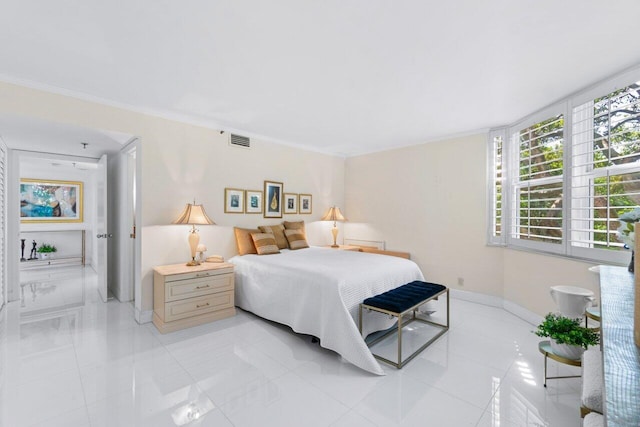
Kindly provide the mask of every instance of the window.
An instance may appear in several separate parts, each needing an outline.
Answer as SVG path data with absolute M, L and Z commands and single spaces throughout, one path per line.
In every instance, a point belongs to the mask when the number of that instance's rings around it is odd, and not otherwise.
M 489 242 L 493 244 L 504 244 L 504 235 L 502 231 L 502 207 L 504 202 L 502 190 L 503 186 L 503 170 L 502 163 L 505 132 L 500 131 L 490 133 L 489 158 L 491 175 L 490 177 L 491 187 L 489 193 L 489 204 L 492 208 L 489 216 L 491 223 L 489 230 Z
M 628 76 L 626 86 L 613 86 L 621 80 L 590 91 L 598 96 L 578 95 L 512 127 L 492 131 L 489 136 L 489 197 L 490 207 L 489 242 L 561 254 L 586 259 L 615 262 L 626 262 L 628 256 L 619 251 L 624 246 L 617 238 L 618 216 L 640 205 L 640 81 L 631 84 Z M 636 80 L 640 70 L 635 72 Z
M 520 130 L 512 136 L 512 145 L 517 148 L 517 161 L 518 171 L 514 178 L 511 188 L 513 194 L 511 238 L 516 239 L 557 244 L 562 243 L 563 231 L 563 216 L 562 212 L 563 192 L 563 151 L 564 119 L 562 113 Z
M 640 205 L 640 97 L 640 81 L 606 95 L 583 103 L 573 108 L 572 195 L 571 246 L 577 248 L 589 248 L 609 250 L 620 249 L 623 245 L 617 238 L 618 216 Z

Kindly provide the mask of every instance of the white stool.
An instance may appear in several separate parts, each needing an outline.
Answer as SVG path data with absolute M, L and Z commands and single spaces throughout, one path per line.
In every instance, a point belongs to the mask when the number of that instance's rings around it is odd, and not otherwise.
M 589 349 L 583 353 L 582 360 L 582 393 L 580 413 L 583 418 L 588 414 L 593 413 L 603 414 L 603 387 L 604 383 L 603 376 L 603 363 L 602 354 L 599 349 Z
M 595 413 L 590 413 L 584 418 L 583 423 L 583 427 L 604 427 L 604 418 L 602 415 Z

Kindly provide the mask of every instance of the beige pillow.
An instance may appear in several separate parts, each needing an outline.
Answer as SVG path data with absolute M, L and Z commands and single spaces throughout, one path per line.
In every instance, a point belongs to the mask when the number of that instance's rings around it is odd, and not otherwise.
M 275 254 L 281 253 L 276 243 L 274 235 L 270 233 L 252 233 L 251 236 L 257 251 L 258 255 Z
M 303 221 L 297 221 L 293 222 L 285 221 L 283 223 L 285 229 L 297 230 L 301 230 L 303 234 L 304 235 L 306 239 L 305 222 Z
M 257 227 L 264 233 L 269 233 L 273 234 L 276 241 L 276 244 L 279 249 L 288 249 L 288 242 L 284 234 L 284 227 L 281 223 L 276 225 L 262 226 Z
M 257 251 L 250 233 L 260 233 L 260 230 L 256 229 L 246 229 L 242 228 L 234 227 L 234 231 L 236 240 L 236 243 L 239 255 L 253 254 L 257 254 Z
M 308 248 L 309 246 L 302 231 L 298 229 L 286 229 L 284 232 L 286 236 L 291 250 L 301 249 L 304 248 Z

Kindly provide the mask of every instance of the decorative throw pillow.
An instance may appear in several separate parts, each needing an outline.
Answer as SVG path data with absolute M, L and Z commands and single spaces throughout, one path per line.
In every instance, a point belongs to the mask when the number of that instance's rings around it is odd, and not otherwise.
M 252 233 L 251 236 L 257 251 L 258 255 L 274 254 L 281 253 L 276 243 L 274 235 L 270 233 Z
M 279 249 L 288 249 L 288 242 L 284 233 L 284 227 L 281 223 L 276 225 L 262 226 L 257 227 L 264 233 L 269 233 L 273 234 L 276 241 L 276 244 Z
M 257 254 L 257 251 L 250 233 L 260 233 L 260 230 L 256 229 L 246 229 L 242 228 L 234 227 L 234 231 L 236 240 L 236 243 L 239 255 L 253 254 Z
M 308 248 L 309 246 L 304 235 L 302 230 L 296 229 L 286 229 L 284 232 L 288 241 L 290 249 L 295 250 L 297 249 Z
M 303 234 L 304 235 L 306 239 L 305 222 L 303 221 L 297 221 L 293 222 L 285 221 L 283 223 L 285 229 L 297 230 L 301 230 Z

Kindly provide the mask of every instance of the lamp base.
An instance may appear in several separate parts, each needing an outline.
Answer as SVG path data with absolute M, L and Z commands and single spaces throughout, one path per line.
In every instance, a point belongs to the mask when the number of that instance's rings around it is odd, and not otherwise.
M 334 244 L 329 247 L 334 248 L 339 248 L 340 246 L 341 245 Z
M 194 259 L 193 259 L 187 263 L 186 262 L 186 266 L 197 266 L 201 264 L 198 260 Z

